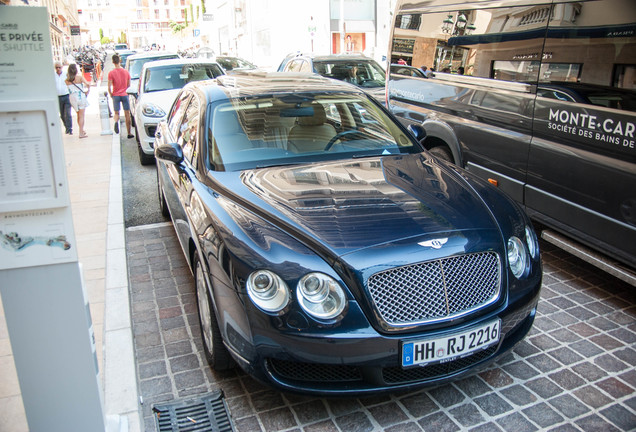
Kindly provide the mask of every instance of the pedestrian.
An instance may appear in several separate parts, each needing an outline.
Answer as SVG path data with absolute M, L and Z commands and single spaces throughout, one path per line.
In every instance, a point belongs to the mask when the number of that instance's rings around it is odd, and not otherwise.
M 65 128 L 65 133 L 72 136 L 72 126 L 71 105 L 69 97 L 69 90 L 65 82 L 67 76 L 63 76 L 63 67 L 61 62 L 56 62 L 54 65 L 55 71 L 56 89 L 57 87 L 58 100 L 60 115 L 62 122 Z
M 131 121 L 129 99 L 126 91 L 130 84 L 130 75 L 128 71 L 120 66 L 120 55 L 114 54 L 111 58 L 115 68 L 108 73 L 108 91 L 113 101 L 114 119 L 114 129 L 115 133 L 119 134 L 120 105 L 124 112 L 128 139 L 135 138 L 131 131 Z
M 77 113 L 77 120 L 80 133 L 79 138 L 84 138 L 88 136 L 84 129 L 85 119 L 85 109 L 88 105 L 88 101 L 87 97 L 90 90 L 90 85 L 83 75 L 78 73 L 78 69 L 76 64 L 72 64 L 68 66 L 67 77 L 65 81 L 69 91 L 69 98 L 71 104 Z

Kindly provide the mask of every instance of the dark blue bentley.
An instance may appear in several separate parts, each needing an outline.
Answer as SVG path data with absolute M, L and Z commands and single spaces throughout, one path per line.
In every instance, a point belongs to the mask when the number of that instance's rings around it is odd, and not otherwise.
M 500 191 L 463 170 L 430 156 L 418 143 L 422 129 L 404 129 L 383 107 L 354 86 L 317 76 L 257 73 L 219 77 L 216 81 L 185 86 L 157 132 L 156 154 L 162 211 L 170 216 L 195 278 L 204 347 L 210 364 L 216 369 L 230 368 L 235 362 L 249 374 L 280 389 L 328 395 L 362 393 L 435 385 L 474 372 L 508 351 L 528 333 L 535 316 L 542 275 L 537 238 L 527 215 Z

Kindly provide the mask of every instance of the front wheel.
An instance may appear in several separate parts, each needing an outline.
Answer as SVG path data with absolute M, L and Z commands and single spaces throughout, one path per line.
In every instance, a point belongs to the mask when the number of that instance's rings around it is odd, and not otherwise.
M 455 163 L 452 154 L 449 149 L 445 146 L 441 145 L 443 146 L 436 146 L 429 149 L 428 148 L 429 153 L 430 153 L 438 158 L 451 163 Z
M 204 349 L 207 361 L 212 368 L 218 371 L 227 370 L 233 366 L 233 360 L 223 342 L 222 337 L 214 311 L 213 305 L 208 287 L 207 281 L 204 275 L 204 269 L 197 255 L 195 258 L 195 284 L 197 296 L 199 313 L 199 318 Z

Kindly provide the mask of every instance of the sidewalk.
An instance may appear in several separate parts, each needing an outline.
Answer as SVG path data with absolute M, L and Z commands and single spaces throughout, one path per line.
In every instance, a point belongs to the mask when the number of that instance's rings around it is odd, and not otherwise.
M 90 104 L 85 113 L 85 127 L 88 137 L 80 140 L 76 115 L 73 111 L 73 135 L 63 134 L 63 143 L 76 243 L 94 329 L 101 386 L 108 431 L 139 432 L 140 425 L 137 384 L 132 339 L 123 217 L 120 147 L 119 135 L 102 133 L 98 96 L 107 90 L 106 85 L 92 86 L 89 96 Z M 0 401 L 0 431 L 24 432 L 29 431 L 23 405 L 3 310 L 0 306 Z M 114 126 L 110 118 L 109 129 Z

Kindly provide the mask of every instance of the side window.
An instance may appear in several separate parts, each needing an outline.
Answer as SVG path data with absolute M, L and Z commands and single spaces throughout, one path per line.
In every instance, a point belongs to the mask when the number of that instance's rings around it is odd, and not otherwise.
M 567 99 L 562 97 L 556 98 L 561 101 L 569 101 L 626 111 L 636 111 L 636 35 L 633 30 L 636 20 L 636 5 L 628 6 L 619 0 L 605 0 L 600 2 L 578 2 L 558 4 L 554 5 L 553 16 L 561 19 L 552 21 L 548 29 L 539 77 L 539 85 L 568 95 Z M 542 92 L 541 96 L 551 97 Z M 616 13 L 608 14 L 608 10 Z
M 168 126 L 172 136 L 176 138 L 178 136 L 180 129 L 181 121 L 191 95 L 191 94 L 183 91 L 178 97 L 173 104 L 170 112 L 168 116 Z
M 200 109 L 200 104 L 197 97 L 192 96 L 189 104 L 186 109 L 177 138 L 177 143 L 183 148 L 184 158 L 192 163 L 193 163 L 198 147 L 197 145 L 199 129 Z
M 391 64 L 405 64 L 420 68 L 424 66 L 436 73 L 446 73 L 517 82 L 537 83 L 545 30 L 551 17 L 549 4 L 536 6 L 481 9 L 452 9 L 442 12 L 402 15 L 396 17 L 391 48 Z

